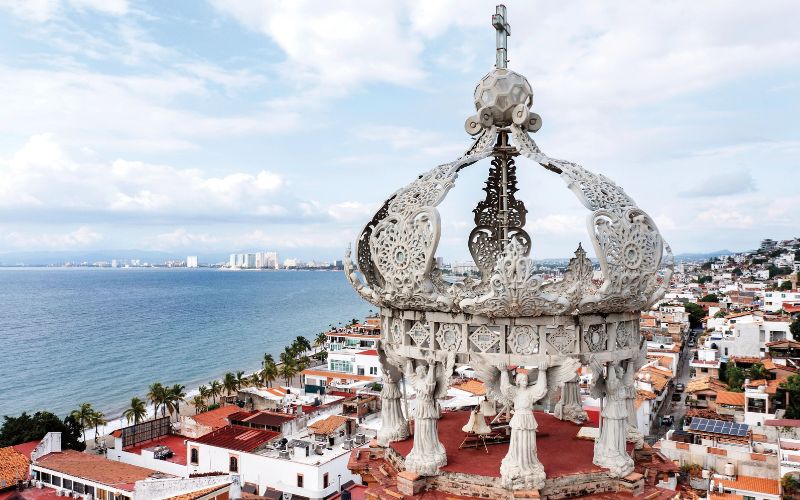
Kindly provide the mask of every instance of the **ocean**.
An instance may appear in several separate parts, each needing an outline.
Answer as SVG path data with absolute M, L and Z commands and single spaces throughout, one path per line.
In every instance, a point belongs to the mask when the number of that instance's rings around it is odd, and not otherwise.
M 264 353 L 278 354 L 300 334 L 312 342 L 318 333 L 353 318 L 362 319 L 373 308 L 353 291 L 342 272 L 264 271 L 228 271 L 205 269 L 0 268 L 0 416 L 47 409 L 63 417 L 85 401 L 112 417 L 118 417 L 134 395 L 144 398 L 150 383 L 158 381 L 166 385 L 181 383 L 191 390 L 232 370 L 257 371 Z

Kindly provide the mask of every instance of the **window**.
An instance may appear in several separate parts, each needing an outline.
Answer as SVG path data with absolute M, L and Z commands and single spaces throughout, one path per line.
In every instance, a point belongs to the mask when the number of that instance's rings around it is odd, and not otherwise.
M 52 478 L 51 484 L 52 484 L 55 486 L 60 487 L 61 485 L 61 477 L 53 475 Z
M 334 359 L 330 361 L 330 370 L 332 371 L 348 373 L 352 373 L 352 365 L 349 361 L 339 360 Z
M 302 488 L 304 483 L 304 479 L 303 474 L 297 474 L 297 487 Z
M 748 496 L 745 495 L 744 497 L 743 495 L 743 499 L 746 500 L 756 500 L 756 497 Z
M 232 455 L 229 459 L 229 471 L 232 472 L 238 472 L 238 458 L 233 456 Z
M 370 375 L 378 375 L 378 368 L 376 367 L 370 367 Z
M 72 490 L 80 494 L 84 494 L 85 487 L 83 483 L 75 482 L 73 482 L 73 486 Z
M 199 463 L 198 450 L 197 448 L 192 448 L 190 452 L 190 463 L 194 465 L 198 465 Z
M 41 481 L 45 483 L 50 483 L 51 481 L 51 477 L 49 473 L 42 472 L 41 475 Z
M 90 498 L 94 498 L 94 487 L 92 486 L 87 485 L 83 488 L 85 488 L 84 494 L 89 495 Z
M 63 488 L 67 490 L 72 490 L 72 480 L 64 478 L 63 481 Z

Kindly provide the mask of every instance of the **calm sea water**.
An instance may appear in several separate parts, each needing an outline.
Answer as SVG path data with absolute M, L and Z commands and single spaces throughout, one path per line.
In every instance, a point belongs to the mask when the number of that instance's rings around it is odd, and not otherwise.
M 190 390 L 229 371 L 257 369 L 265 351 L 276 355 L 299 334 L 311 340 L 330 325 L 366 316 L 371 306 L 356 295 L 341 272 L 231 272 L 203 269 L 100 269 L 34 268 L 30 269 L 0 269 L 0 416 L 46 409 L 63 416 L 84 401 L 112 416 L 119 415 L 133 396 L 145 397 L 148 385 L 156 380 L 165 384 L 182 383 Z

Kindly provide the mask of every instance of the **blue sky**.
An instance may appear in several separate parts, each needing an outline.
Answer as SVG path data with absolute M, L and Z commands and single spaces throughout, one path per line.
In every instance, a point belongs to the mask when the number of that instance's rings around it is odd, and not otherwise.
M 150 249 L 201 256 L 242 250 L 277 249 L 285 256 L 337 258 L 386 196 L 433 166 L 456 158 L 471 142 L 462 125 L 472 109 L 472 89 L 494 62 L 493 2 L 430 1 L 356 2 L 267 2 L 228 0 L 157 2 L 130 0 L 0 0 L 0 253 L 40 250 Z M 761 238 L 798 236 L 800 125 L 800 39 L 796 36 L 797 2 L 512 2 L 507 2 L 511 27 L 509 67 L 527 76 L 535 89 L 534 107 L 545 123 L 534 138 L 548 155 L 573 161 L 615 179 L 657 222 L 676 253 L 751 248 Z M 526 201 L 534 257 L 565 257 L 582 241 L 588 249 L 583 211 L 558 177 L 522 159 L 518 197 Z M 442 206 L 443 234 L 439 253 L 449 260 L 467 259 L 466 239 L 488 162 L 468 168 Z

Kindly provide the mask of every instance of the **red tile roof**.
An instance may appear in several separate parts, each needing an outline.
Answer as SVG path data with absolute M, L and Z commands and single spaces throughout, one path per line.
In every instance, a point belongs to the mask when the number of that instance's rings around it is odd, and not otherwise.
M 276 426 L 280 426 L 284 423 L 296 419 L 298 415 L 276 413 L 263 411 L 255 411 L 246 416 L 242 413 L 237 415 L 236 419 L 231 418 L 237 422 L 244 422 L 255 425 Z
M 373 349 L 369 349 L 356 353 L 359 355 L 365 355 L 376 356 L 378 355 L 377 350 Z
M 39 439 L 27 442 L 16 445 L 12 445 L 14 449 L 26 456 L 26 458 L 30 459 L 31 454 L 39 443 Z
M 217 447 L 246 452 L 250 452 L 255 450 L 280 436 L 280 433 L 271 431 L 257 429 L 236 425 L 230 425 L 214 431 L 190 442 L 195 442 Z
M 771 420 L 766 420 L 764 424 L 765 426 L 786 427 L 800 427 L 800 419 L 773 419 Z
M 28 476 L 28 466 L 30 462 L 29 457 L 19 451 L 12 446 L 0 448 L 0 481 L 5 482 L 6 485 L 14 485 L 20 479 L 25 480 Z
M 133 492 L 133 484 L 137 481 L 146 479 L 154 474 L 164 475 L 157 471 L 104 458 L 96 455 L 92 455 L 71 450 L 66 450 L 62 452 L 48 454 L 36 460 L 35 464 L 47 469 Z
M 312 430 L 314 434 L 327 435 L 331 434 L 341 427 L 346 424 L 349 419 L 347 417 L 340 415 L 331 415 L 323 419 L 317 421 L 308 425 L 308 428 Z
M 773 495 L 779 495 L 780 493 L 779 480 L 740 475 L 734 480 L 719 479 L 725 489 L 726 488 L 750 492 L 755 492 Z
M 722 404 L 732 406 L 739 406 L 743 407 L 745 403 L 745 397 L 744 393 L 740 393 L 727 391 L 718 391 L 716 398 L 716 404 Z
M 217 429 L 229 425 L 227 418 L 232 414 L 242 410 L 236 405 L 227 405 L 216 409 L 195 415 L 191 415 L 190 418 L 194 419 L 197 424 L 210 427 L 213 429 Z

